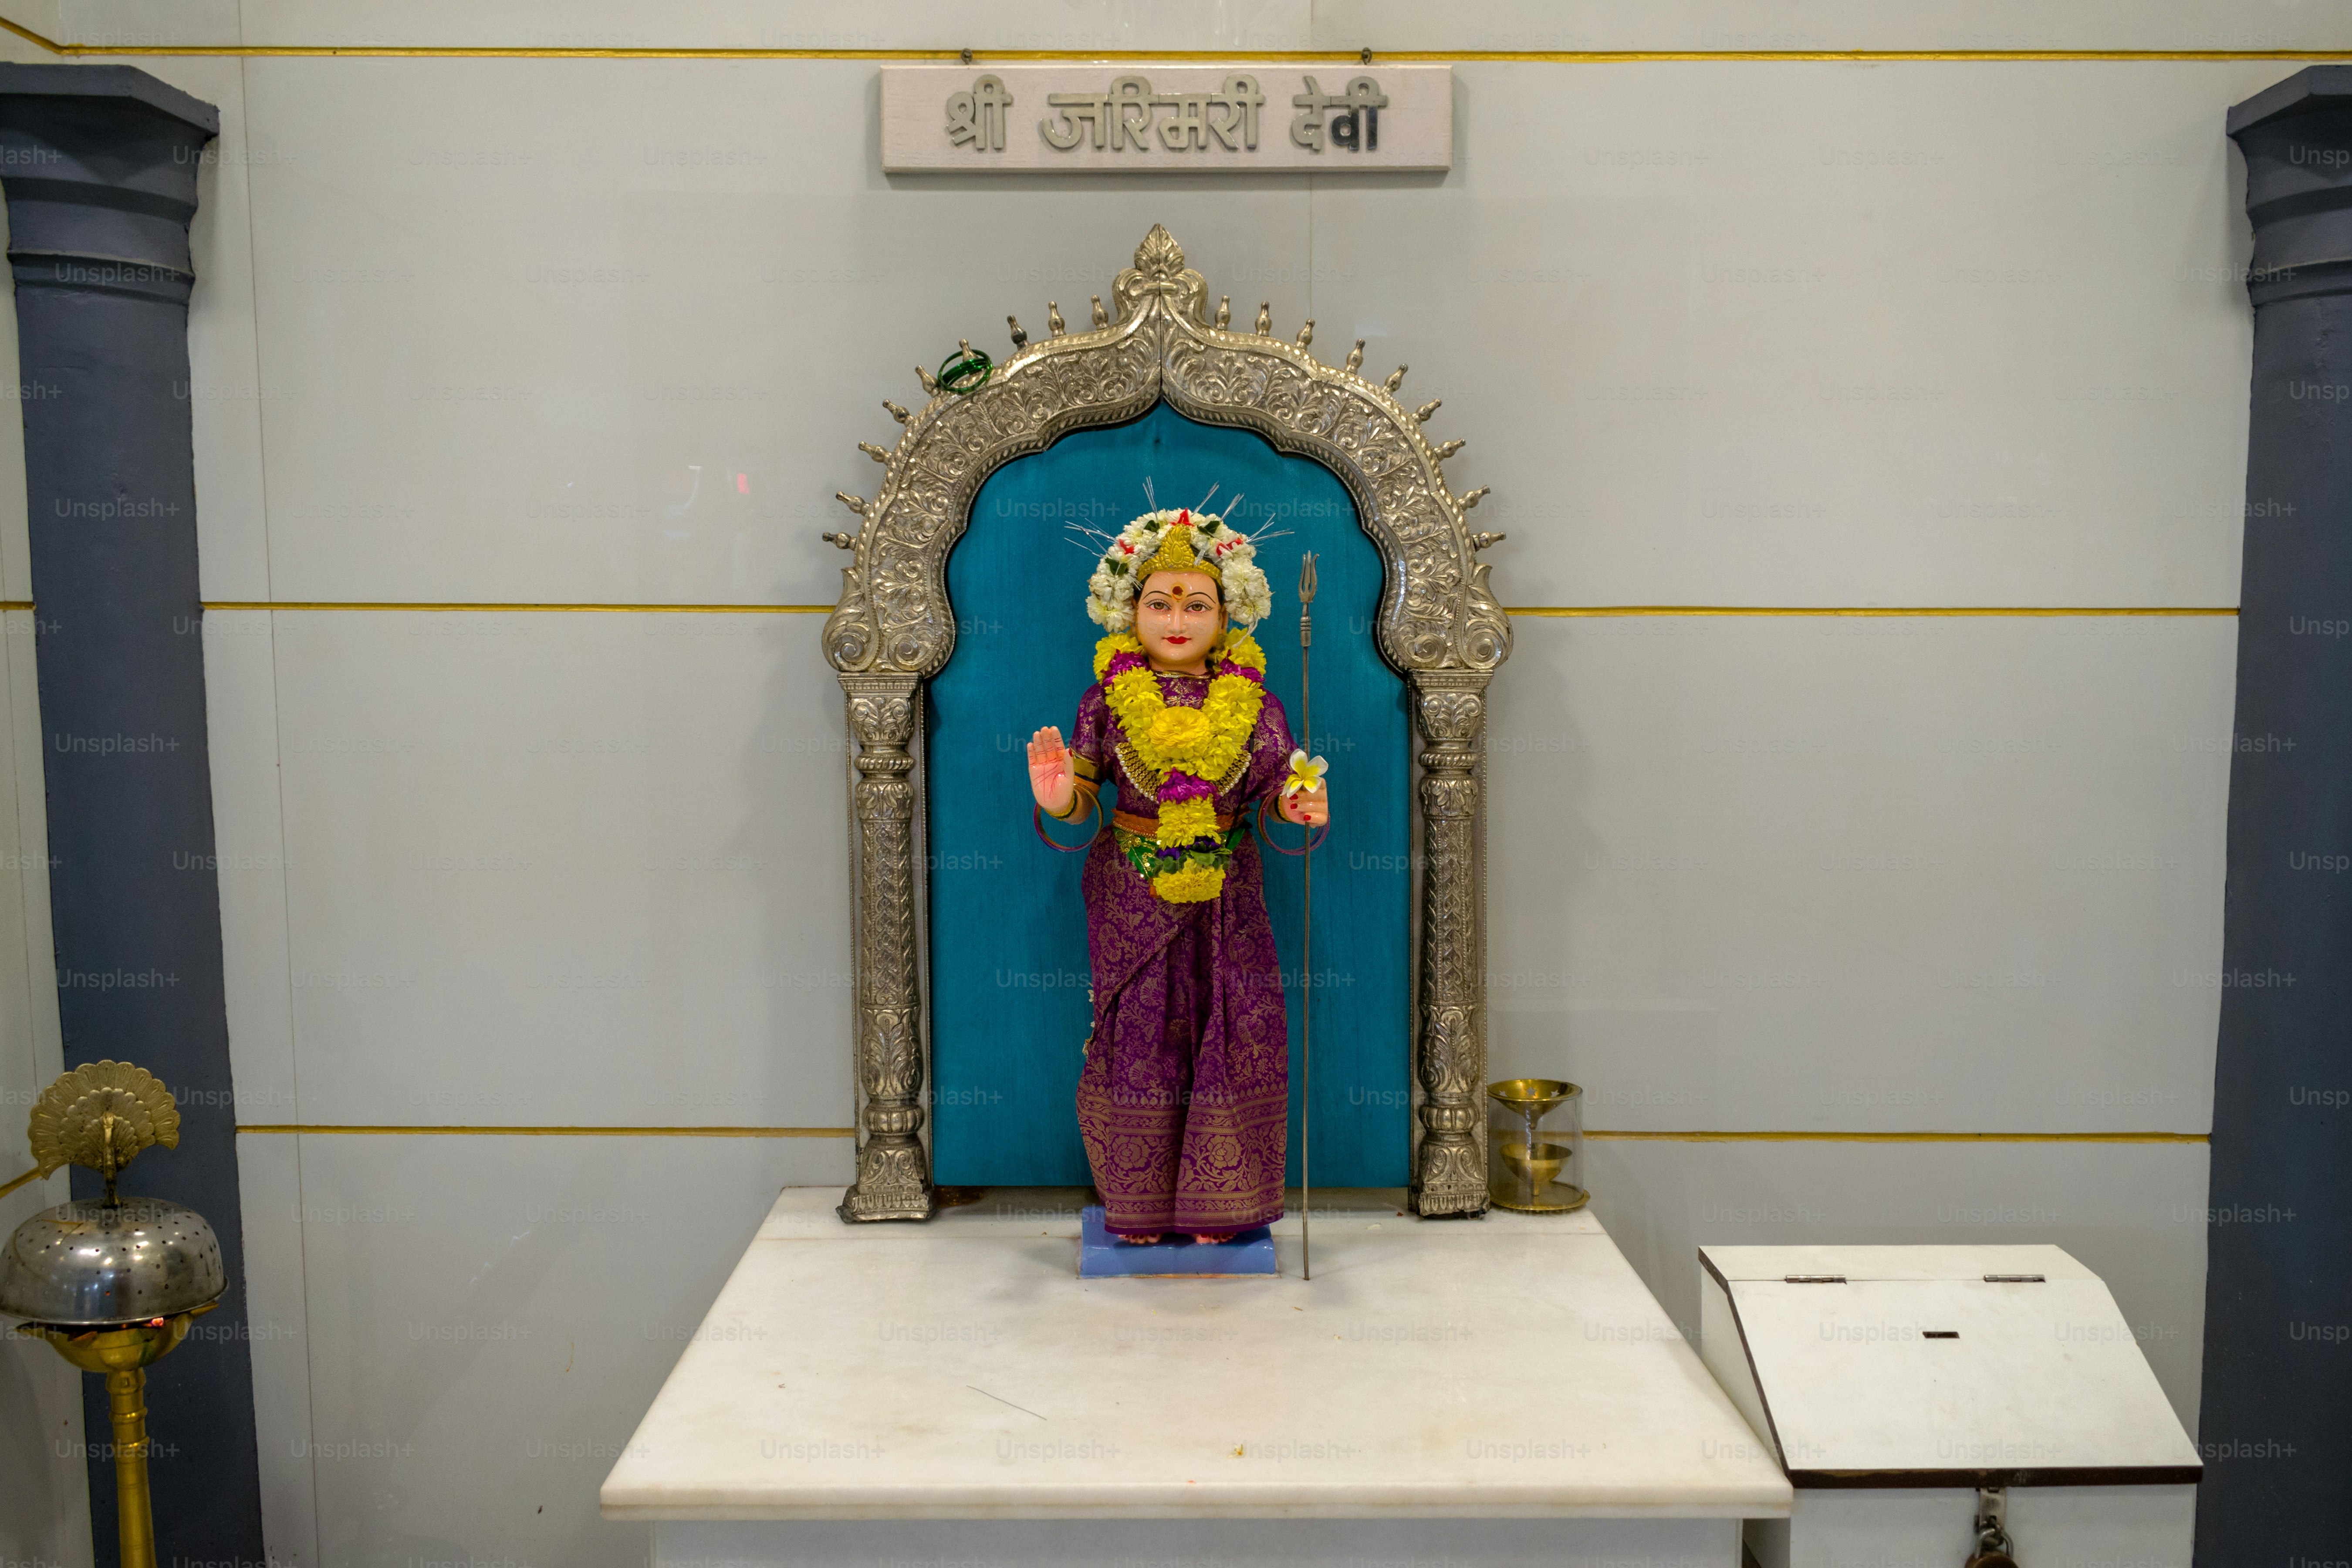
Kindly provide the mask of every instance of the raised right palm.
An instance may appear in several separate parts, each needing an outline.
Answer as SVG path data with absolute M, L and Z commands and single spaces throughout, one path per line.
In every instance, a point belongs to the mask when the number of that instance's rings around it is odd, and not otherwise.
M 1050 815 L 1061 817 L 1069 811 L 1075 795 L 1076 782 L 1068 753 L 1057 728 L 1048 727 L 1036 730 L 1028 745 L 1028 765 L 1034 800 Z

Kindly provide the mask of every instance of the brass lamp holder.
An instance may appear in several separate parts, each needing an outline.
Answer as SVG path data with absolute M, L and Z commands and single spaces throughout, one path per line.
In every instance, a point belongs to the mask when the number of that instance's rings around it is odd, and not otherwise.
M 37 1174 L 46 1176 L 68 1163 L 98 1172 L 105 1183 L 104 1199 L 60 1205 L 23 1222 L 0 1253 L 0 1312 L 27 1320 L 16 1331 L 45 1340 L 74 1367 L 106 1378 L 116 1468 L 119 1559 L 124 1568 L 155 1568 L 157 1560 L 149 1479 L 145 1369 L 179 1346 L 195 1318 L 213 1310 L 226 1285 L 216 1237 L 200 1215 L 174 1203 L 117 1194 L 117 1175 L 141 1151 L 156 1144 L 176 1148 L 181 1117 L 168 1089 L 145 1069 L 108 1059 L 61 1075 L 38 1097 L 29 1120 L 28 1137 Z
M 32 1322 L 17 1325 L 16 1333 L 47 1340 L 66 1361 L 83 1372 L 103 1374 L 108 1394 L 117 1479 L 118 1558 L 123 1568 L 154 1568 L 157 1563 L 149 1482 L 144 1369 L 178 1346 L 194 1318 L 215 1310 L 215 1301 L 183 1312 L 109 1330 L 75 1330 Z
M 1559 1181 L 1562 1167 L 1570 1163 L 1574 1144 L 1572 1132 L 1559 1133 L 1563 1142 L 1553 1142 L 1540 1126 L 1541 1119 L 1581 1095 L 1578 1085 L 1547 1079 L 1517 1079 L 1487 1085 L 1487 1098 L 1517 1122 L 1516 1142 L 1507 1133 L 1500 1137 L 1495 1152 L 1509 1179 L 1498 1180 L 1490 1173 L 1489 1202 L 1498 1206 L 1526 1213 L 1568 1213 L 1583 1207 L 1590 1200 L 1579 1168 L 1574 1182 Z

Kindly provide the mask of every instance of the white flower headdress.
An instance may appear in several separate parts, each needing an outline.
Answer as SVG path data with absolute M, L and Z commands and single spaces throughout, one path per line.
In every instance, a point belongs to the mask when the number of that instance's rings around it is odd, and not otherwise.
M 1138 517 L 1108 541 L 1088 582 L 1087 614 L 1109 633 L 1125 633 L 1133 629 L 1135 599 L 1142 582 L 1156 571 L 1186 570 L 1201 572 L 1217 580 L 1229 621 L 1246 631 L 1272 612 L 1272 588 L 1255 559 L 1256 538 L 1231 526 L 1223 516 L 1183 509 L 1153 510 Z

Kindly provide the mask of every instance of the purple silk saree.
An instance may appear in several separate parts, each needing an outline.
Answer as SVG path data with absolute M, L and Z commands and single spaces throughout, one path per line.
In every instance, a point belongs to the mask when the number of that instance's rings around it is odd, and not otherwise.
M 1094 1023 L 1077 1094 L 1079 1125 L 1109 1229 L 1116 1233 L 1228 1232 L 1267 1224 L 1282 1215 L 1286 1130 L 1287 1034 L 1279 963 L 1265 906 L 1258 847 L 1243 832 L 1217 900 L 1173 905 L 1158 899 L 1106 831 L 1090 852 L 1083 874 L 1093 986 Z M 1123 732 L 1097 684 L 1083 697 L 1071 744 L 1083 775 L 1117 783 L 1120 807 L 1148 816 L 1156 811 L 1151 790 L 1128 775 L 1118 757 Z M 1221 818 L 1273 796 L 1286 775 L 1293 742 L 1280 702 L 1265 693 L 1242 781 L 1214 802 Z M 1161 676 L 1163 700 L 1171 706 L 1199 707 L 1208 690 L 1206 679 Z

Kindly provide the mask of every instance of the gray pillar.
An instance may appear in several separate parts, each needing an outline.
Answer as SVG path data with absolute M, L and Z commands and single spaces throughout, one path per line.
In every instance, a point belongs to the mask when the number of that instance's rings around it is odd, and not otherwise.
M 2231 110 L 2227 128 L 2243 152 L 2256 250 L 2249 286 L 2254 314 L 2249 464 L 2228 843 L 2222 1005 L 2217 1053 L 2201 1432 L 2208 1465 L 2200 1500 L 2198 1563 L 2213 1565 L 2343 1560 L 2352 1541 L 2352 1348 L 2343 1338 L 2352 1294 L 2352 69 L 2329 66 L 2304 71 Z
M 264 1557 L 242 1268 L 241 1227 L 208 766 L 186 335 L 199 152 L 218 132 L 217 110 L 130 67 L 0 65 L 0 188 L 5 188 L 16 309 L 58 1005 L 68 1065 L 110 1057 L 150 1068 L 179 1094 L 184 1122 L 178 1150 L 153 1152 L 128 1173 L 126 1186 L 194 1206 L 216 1228 L 232 1286 L 184 1347 L 150 1371 L 152 1494 L 160 1556 L 166 1562 L 260 1562 Z M 88 1466 L 99 1564 L 115 1563 L 114 1467 L 100 1451 Z M 87 1430 L 96 1443 L 109 1429 L 101 1382 L 85 1378 Z M 78 1194 L 97 1189 L 77 1170 Z

